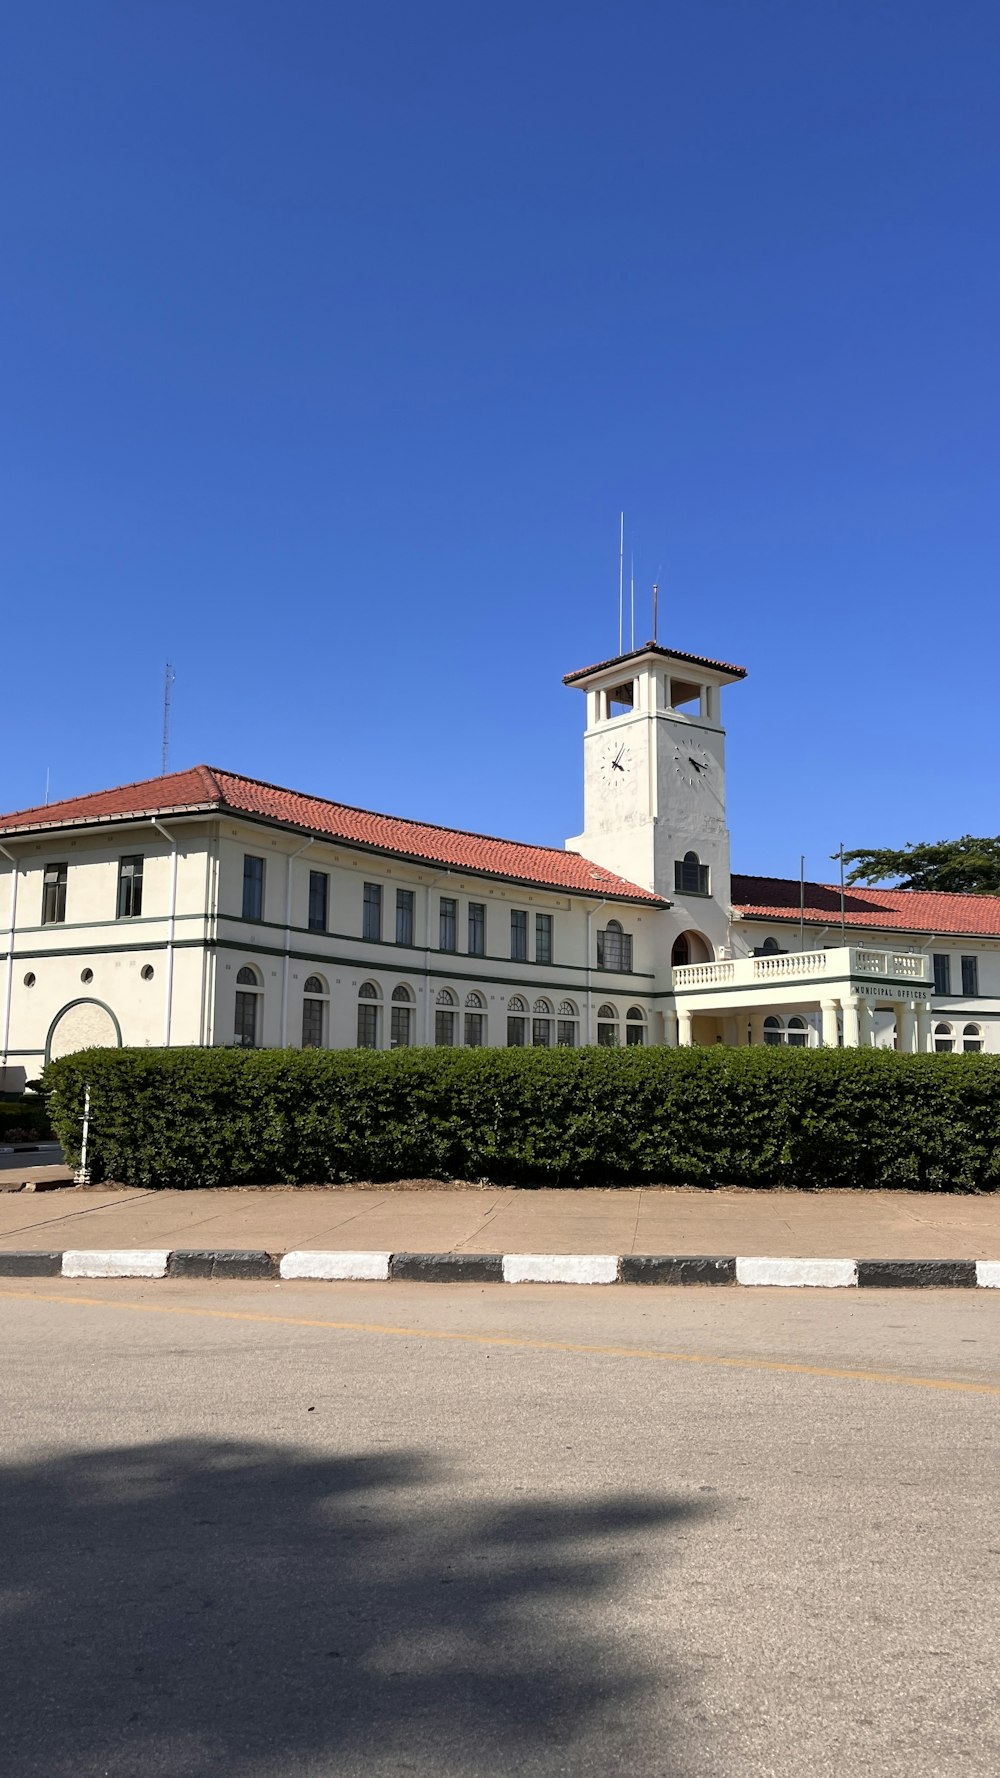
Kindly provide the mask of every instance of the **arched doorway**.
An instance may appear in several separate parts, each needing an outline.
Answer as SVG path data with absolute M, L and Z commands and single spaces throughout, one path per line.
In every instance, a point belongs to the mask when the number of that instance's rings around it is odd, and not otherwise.
M 682 967 L 693 964 L 713 961 L 712 950 L 707 940 L 698 932 L 693 929 L 681 933 L 674 942 L 671 955 L 671 967 Z

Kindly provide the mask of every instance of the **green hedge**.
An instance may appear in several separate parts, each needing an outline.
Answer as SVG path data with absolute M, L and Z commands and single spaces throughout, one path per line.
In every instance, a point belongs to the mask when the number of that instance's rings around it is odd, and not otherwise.
M 51 1139 L 52 1132 L 47 1107 L 43 1100 L 33 1097 L 0 1102 L 0 1145 L 23 1140 L 34 1141 L 42 1139 Z
M 649 1182 L 703 1185 L 994 1190 L 1000 1180 L 1000 1056 L 904 1056 L 883 1052 L 713 1047 L 709 1049 L 457 1050 L 364 1051 L 92 1050 L 58 1059 L 44 1073 L 53 1124 L 71 1165 L 78 1160 L 84 1086 L 91 1088 L 90 1163 L 93 1180 L 112 1179 L 135 1186 L 196 1187 L 249 1183 L 444 1178 L 520 1185 L 601 1186 Z

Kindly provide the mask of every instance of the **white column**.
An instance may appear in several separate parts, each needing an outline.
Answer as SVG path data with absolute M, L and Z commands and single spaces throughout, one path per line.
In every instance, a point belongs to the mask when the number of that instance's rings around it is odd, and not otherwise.
M 873 1047 L 875 1042 L 874 1017 L 872 1009 L 867 1001 L 859 997 L 859 1041 L 861 1047 Z
M 740 1040 L 739 1018 L 730 1015 L 723 1020 L 723 1037 L 726 1047 L 740 1047 Z
M 912 1002 L 904 1001 L 895 1004 L 894 1009 L 896 1021 L 897 1051 L 904 1054 L 913 1053 L 915 1047 L 916 1029 L 915 1008 Z
M 678 1046 L 678 1016 L 676 1011 L 668 1010 L 663 1013 L 664 1025 L 664 1041 L 667 1046 L 674 1047 Z
M 838 1004 L 836 1000 L 829 999 L 821 1001 L 821 1042 L 823 1047 L 837 1048 L 839 1044 Z
M 750 1040 L 752 1045 L 757 1046 L 762 1045 L 764 1040 L 764 1012 L 753 1012 L 750 1017 L 751 1036 Z
M 931 1052 L 933 1047 L 932 1026 L 932 1012 L 930 1000 L 916 1004 L 917 1049 L 918 1053 L 926 1053 Z
M 678 1043 L 680 1047 L 692 1046 L 692 1013 L 684 1011 L 678 1011 L 677 1015 L 678 1031 Z
M 859 1000 L 851 995 L 842 999 L 841 1003 L 843 1014 L 843 1040 L 845 1048 L 856 1048 L 860 1046 L 861 1039 L 859 1009 Z

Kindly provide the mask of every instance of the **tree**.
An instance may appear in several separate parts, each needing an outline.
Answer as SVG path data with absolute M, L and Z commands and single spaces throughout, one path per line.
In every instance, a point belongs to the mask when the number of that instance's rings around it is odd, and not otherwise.
M 1000 837 L 976 837 L 965 835 L 958 839 L 929 843 L 910 843 L 900 849 L 882 848 L 853 850 L 844 853 L 844 864 L 851 867 L 846 882 L 874 885 L 892 881 L 894 887 L 910 890 L 1000 895 Z

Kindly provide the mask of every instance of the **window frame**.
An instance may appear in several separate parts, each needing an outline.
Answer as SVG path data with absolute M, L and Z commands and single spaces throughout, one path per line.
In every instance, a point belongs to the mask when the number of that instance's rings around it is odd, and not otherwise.
M 383 887 L 381 883 L 365 881 L 363 885 L 362 939 L 369 942 L 381 942 L 382 932 L 383 898 Z
M 322 977 L 312 973 L 303 984 L 302 1023 L 302 1048 L 328 1048 L 328 1024 L 329 990 Z M 316 1019 L 318 1015 L 319 1037 L 317 1042 L 307 1042 L 306 1031 L 307 1019 Z M 310 987 L 310 983 L 317 983 L 318 987 Z
M 469 901 L 467 909 L 467 954 L 471 956 L 486 956 L 486 903 Z
M 457 953 L 458 899 L 452 896 L 439 896 L 439 918 L 438 947 L 439 951 L 449 954 Z
M 402 886 L 397 886 L 396 891 L 395 920 L 395 944 L 412 948 L 414 940 L 415 906 L 415 891 Z
M 378 984 L 370 980 L 366 980 L 359 985 L 357 997 L 356 1048 L 376 1050 L 381 1049 L 381 1029 L 382 995 Z M 370 1033 L 363 1036 L 363 1028 L 367 1029 L 370 1025 Z
M 597 968 L 617 974 L 632 973 L 632 950 L 633 934 L 625 932 L 621 922 L 616 918 L 610 918 L 605 928 L 597 931 Z
M 415 998 L 411 989 L 405 984 L 397 984 L 392 991 L 390 1002 L 390 1050 L 414 1047 L 414 1028 Z
M 263 985 L 260 973 L 254 965 L 244 963 L 237 971 L 235 989 L 234 1018 L 234 1047 L 247 1048 L 260 1048 L 263 1007 Z M 249 1023 L 251 1033 L 248 1041 L 246 1034 L 246 1028 Z M 247 1013 L 252 1015 L 248 1020 Z
M 978 961 L 978 955 L 961 955 L 960 961 L 962 988 L 962 995 L 967 998 L 979 998 Z
M 693 851 L 688 851 L 681 860 L 675 860 L 674 871 L 675 878 L 674 889 L 675 894 L 692 895 L 704 898 L 710 898 L 710 867 L 702 862 L 699 855 Z
M 935 997 L 946 997 L 951 995 L 952 991 L 951 980 L 951 969 L 952 955 L 949 951 L 944 953 L 932 953 L 932 964 L 934 980 L 933 993 Z
M 510 957 L 512 962 L 528 962 L 528 915 L 526 909 L 511 908 L 510 913 Z
M 311 867 L 309 871 L 308 903 L 307 910 L 307 927 L 310 932 L 328 933 L 329 926 L 330 872 L 316 869 Z M 322 906 L 321 917 L 317 918 L 314 910 L 316 885 L 321 885 Z
M 40 924 L 45 925 L 66 923 L 66 899 L 68 876 L 68 863 L 52 863 L 43 867 L 43 886 L 42 907 Z
M 535 962 L 542 965 L 551 965 L 554 960 L 554 915 L 550 912 L 535 910 Z
M 260 855 L 244 853 L 243 871 L 242 918 L 258 923 L 264 919 L 266 860 Z M 260 869 L 250 870 L 251 865 Z

